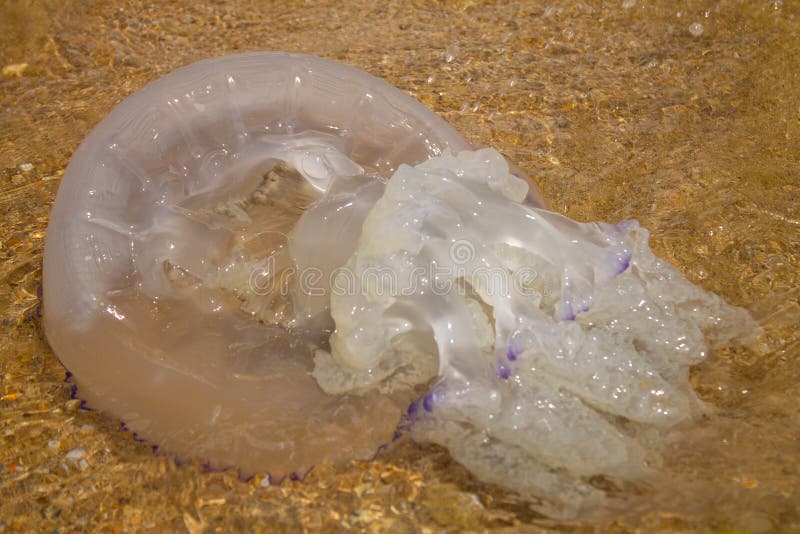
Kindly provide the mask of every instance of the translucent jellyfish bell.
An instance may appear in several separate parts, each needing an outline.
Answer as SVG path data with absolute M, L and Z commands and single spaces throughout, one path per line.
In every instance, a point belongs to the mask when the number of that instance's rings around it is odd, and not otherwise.
M 375 394 L 364 396 L 326 394 L 311 376 L 313 348 L 326 340 L 329 321 L 312 322 L 313 302 L 298 303 L 307 313 L 299 326 L 294 319 L 288 235 L 304 209 L 328 190 L 334 177 L 389 176 L 402 163 L 415 164 L 450 150 L 464 150 L 468 144 L 444 121 L 404 93 L 357 69 L 309 56 L 274 53 L 250 53 L 195 63 L 150 84 L 122 102 L 96 127 L 76 151 L 63 178 L 49 222 L 44 259 L 44 322 L 49 342 L 78 385 L 78 397 L 120 419 L 140 435 L 167 450 L 210 460 L 214 465 L 235 465 L 247 471 L 266 470 L 278 475 L 301 472 L 322 461 L 368 457 L 391 438 L 408 399 Z M 316 262 L 361 227 L 357 225 L 332 236 L 321 227 L 313 242 L 295 241 L 298 255 Z M 313 247 L 327 252 L 309 256 Z

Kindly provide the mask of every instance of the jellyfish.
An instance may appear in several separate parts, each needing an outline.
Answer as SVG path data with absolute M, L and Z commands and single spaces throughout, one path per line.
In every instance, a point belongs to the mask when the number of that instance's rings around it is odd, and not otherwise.
M 603 504 L 604 495 L 587 481 L 596 474 L 631 480 L 647 474 L 656 459 L 660 432 L 693 419 L 705 409 L 688 382 L 688 370 L 711 349 L 757 329 L 747 313 L 698 288 L 647 248 L 648 232 L 632 220 L 616 224 L 578 223 L 546 209 L 537 189 L 493 149 L 474 150 L 443 120 L 397 89 L 356 69 L 310 56 L 270 53 L 250 53 L 200 62 L 159 79 L 125 100 L 91 133 L 75 153 L 60 186 L 48 228 L 44 259 L 44 324 L 48 342 L 70 372 L 81 400 L 121 420 L 140 437 L 175 455 L 203 458 L 213 465 L 280 476 L 305 473 L 316 464 L 370 457 L 401 430 L 417 441 L 439 443 L 481 480 L 503 485 L 537 501 L 539 509 L 553 515 L 574 515 Z

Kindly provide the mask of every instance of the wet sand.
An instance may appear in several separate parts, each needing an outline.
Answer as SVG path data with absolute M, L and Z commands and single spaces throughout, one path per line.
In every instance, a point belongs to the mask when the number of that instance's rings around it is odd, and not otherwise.
M 800 10 L 792 1 L 578 1 L 493 4 L 469 1 L 448 3 L 255 2 L 47 1 L 8 1 L 0 5 L 0 488 L 0 531 L 180 530 L 193 532 L 343 530 L 408 532 L 490 530 L 516 532 L 609 530 L 762 532 L 800 530 L 800 208 Z M 514 494 L 476 481 L 441 449 L 400 441 L 372 461 L 315 469 L 307 479 L 269 487 L 260 476 L 243 482 L 234 471 L 208 472 L 200 460 L 178 464 L 170 457 L 158 456 L 104 414 L 79 409 L 62 366 L 43 339 L 38 311 L 43 241 L 50 207 L 70 156 L 85 135 L 118 102 L 148 82 L 195 60 L 249 50 L 279 50 L 314 54 L 359 67 L 412 94 L 447 120 L 477 146 L 494 146 L 539 183 L 554 209 L 578 220 L 638 219 L 650 232 L 654 252 L 678 266 L 690 280 L 751 311 L 767 332 L 758 349 L 736 348 L 715 353 L 693 371 L 692 382 L 714 413 L 666 451 L 663 484 L 611 490 L 632 500 L 626 510 L 588 522 L 558 522 L 540 516 Z

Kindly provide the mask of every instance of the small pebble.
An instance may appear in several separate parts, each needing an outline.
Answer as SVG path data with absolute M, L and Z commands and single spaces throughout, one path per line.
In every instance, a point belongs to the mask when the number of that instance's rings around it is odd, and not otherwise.
M 68 452 L 65 456 L 65 458 L 71 461 L 79 461 L 85 457 L 86 453 L 83 449 L 79 448 L 75 448 Z
M 60 441 L 56 440 L 49 440 L 47 445 L 48 445 L 49 448 L 54 449 L 58 449 L 60 446 Z
M 269 487 L 271 483 L 270 481 L 270 477 L 269 475 L 265 475 L 260 481 L 260 486 L 263 487 Z
M 80 407 L 82 402 L 78 399 L 72 399 L 67 401 L 66 400 L 64 407 L 66 411 L 71 412 L 77 411 Z
M 457 55 L 459 51 L 459 46 L 457 45 L 453 45 L 445 51 L 445 60 L 448 64 L 449 63 L 453 62 Z
M 21 170 L 26 173 L 31 171 L 34 169 L 34 165 L 30 163 L 26 162 L 19 165 L 20 170 Z
M 61 510 L 57 507 L 53 505 L 49 505 L 41 511 L 43 517 L 47 519 L 55 519 L 61 514 Z
M 704 30 L 703 26 L 700 22 L 695 22 L 690 25 L 689 30 L 690 34 L 694 36 L 694 37 L 698 37 L 702 35 Z
M 22 77 L 24 73 L 28 67 L 28 63 L 19 63 L 15 64 L 10 64 L 3 67 L 2 72 L 3 77 Z

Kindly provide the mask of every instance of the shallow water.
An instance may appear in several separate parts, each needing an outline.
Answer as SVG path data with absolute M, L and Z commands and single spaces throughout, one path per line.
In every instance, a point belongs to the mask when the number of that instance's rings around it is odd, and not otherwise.
M 9 1 L 0 8 L 0 79 L 0 317 L 0 530 L 102 527 L 180 529 L 361 529 L 394 530 L 513 528 L 581 530 L 596 526 L 602 529 L 767 531 L 800 529 L 800 415 L 800 291 L 798 287 L 800 244 L 800 74 L 800 10 L 792 2 L 644 2 L 565 2 L 546 8 L 535 2 L 498 6 L 466 1 L 436 7 L 395 2 L 380 8 L 352 3 L 284 3 L 273 6 L 238 0 L 225 6 L 126 1 L 93 3 Z M 663 481 L 616 491 L 641 497 L 626 510 L 590 523 L 557 523 L 533 513 L 511 493 L 476 482 L 441 449 L 401 441 L 372 461 L 339 468 L 319 467 L 306 480 L 265 488 L 260 477 L 241 482 L 234 472 L 205 472 L 201 463 L 178 464 L 136 441 L 113 420 L 76 407 L 63 369 L 42 339 L 37 311 L 44 229 L 61 174 L 78 143 L 115 104 L 147 82 L 193 60 L 250 49 L 273 49 L 316 54 L 360 67 L 405 90 L 442 115 L 474 144 L 494 146 L 539 182 L 554 209 L 579 220 L 637 219 L 651 231 L 654 252 L 677 265 L 690 280 L 751 311 L 767 332 L 761 348 L 715 353 L 693 373 L 693 385 L 716 412 L 666 452 Z

